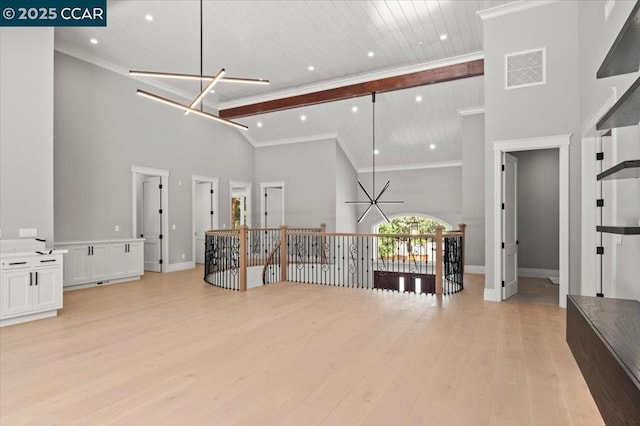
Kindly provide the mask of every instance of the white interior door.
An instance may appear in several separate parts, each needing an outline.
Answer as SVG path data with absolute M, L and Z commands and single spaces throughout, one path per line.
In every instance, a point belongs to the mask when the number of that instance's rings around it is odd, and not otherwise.
M 161 192 L 160 194 L 161 177 L 155 176 L 144 176 L 142 183 L 142 223 L 140 228 L 144 239 L 144 269 L 147 271 L 161 272 L 161 263 L 162 255 L 161 240 L 160 236 L 162 231 L 161 208 Z
M 263 195 L 264 199 L 264 209 L 263 213 L 264 221 L 264 227 L 269 228 L 277 228 L 284 224 L 284 211 L 283 207 L 284 199 L 284 187 L 265 187 Z
M 205 241 L 205 232 L 214 228 L 214 216 L 215 214 L 213 201 L 214 193 L 213 184 L 210 182 L 197 182 L 195 190 L 195 209 L 195 242 L 196 246 L 195 251 L 195 262 L 200 264 L 204 263 Z
M 512 155 L 505 153 L 503 157 L 504 168 L 502 190 L 503 188 L 502 231 L 503 241 L 502 258 L 503 300 L 509 298 L 518 292 L 518 252 L 517 229 L 517 158 Z

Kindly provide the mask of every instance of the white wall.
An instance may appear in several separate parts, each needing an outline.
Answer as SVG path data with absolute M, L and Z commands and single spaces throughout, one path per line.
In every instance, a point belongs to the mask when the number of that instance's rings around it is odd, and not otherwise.
M 356 205 L 352 204 L 345 204 L 345 201 L 351 201 L 356 200 L 358 187 L 357 184 L 357 174 L 355 170 L 340 146 L 336 144 L 336 205 L 336 232 L 343 233 L 355 233 L 357 229 Z
M 169 264 L 192 260 L 191 174 L 220 177 L 219 194 L 219 212 L 220 224 L 229 224 L 230 212 L 229 180 L 252 181 L 254 149 L 236 129 L 196 116 L 185 116 L 177 110 L 136 95 L 136 89 L 140 88 L 163 95 L 158 89 L 147 87 L 139 82 L 60 53 L 55 54 L 55 221 L 56 241 L 131 237 L 132 233 L 132 189 L 131 164 L 169 170 Z M 119 225 L 121 231 L 115 232 L 115 225 Z
M 634 5 L 636 1 L 623 1 L 617 0 L 608 20 L 604 16 L 604 1 L 581 2 L 578 12 L 580 87 L 580 114 L 582 123 L 589 119 L 604 99 L 608 97 L 614 87 L 619 98 L 638 77 L 638 72 L 596 80 L 596 73 Z M 603 233 L 605 276 L 603 282 L 603 289 L 606 297 L 628 298 L 640 300 L 640 285 L 637 278 L 640 274 L 640 239 L 636 236 L 618 236 Z M 604 183 L 605 215 L 612 224 L 637 226 L 640 219 L 640 180 L 608 181 Z M 612 140 L 608 139 L 603 146 L 605 169 L 624 160 L 640 158 L 640 130 L 637 126 L 614 129 Z M 593 296 L 598 285 L 595 272 L 583 278 L 582 294 Z M 594 272 L 597 256 L 593 255 L 586 259 L 583 266 Z M 591 228 L 584 230 L 595 242 L 596 234 L 595 229 Z M 593 174 L 585 178 L 595 183 L 596 167 L 593 167 Z M 589 152 L 586 160 L 595 162 L 593 152 Z M 595 207 L 591 213 L 594 217 L 596 213 Z
M 281 181 L 285 182 L 285 220 L 287 225 L 291 227 L 319 227 L 321 223 L 326 223 L 328 232 L 333 232 L 336 228 L 336 142 L 334 138 L 320 141 L 262 147 L 255 149 L 255 170 L 254 199 L 258 201 L 260 182 Z M 254 211 L 254 222 L 260 213 L 259 208 Z
M 485 182 L 485 192 L 488 196 L 485 208 L 485 252 L 486 274 L 485 285 L 487 289 L 494 289 L 500 277 L 493 270 L 494 235 L 493 220 L 494 209 L 499 206 L 498 200 L 492 200 L 493 183 L 493 155 L 492 144 L 496 141 L 574 133 L 570 146 L 569 209 L 570 225 L 569 252 L 569 292 L 574 293 L 580 289 L 580 162 L 581 146 L 579 134 L 579 113 L 580 109 L 578 45 L 577 2 L 558 2 L 491 19 L 484 20 L 485 77 L 485 133 L 486 137 L 485 160 L 486 165 Z M 504 54 L 538 48 L 546 46 L 547 60 L 547 85 L 508 90 L 504 90 Z
M 553 270 L 559 270 L 559 149 L 546 149 L 545 150 L 523 151 L 510 153 L 518 158 L 517 183 L 517 197 L 518 255 L 518 267 L 523 268 Z
M 467 225 L 465 237 L 465 264 L 470 265 L 484 267 L 485 261 L 485 218 L 484 214 L 485 200 L 484 178 L 485 174 L 484 152 L 485 146 L 485 115 L 480 114 L 461 116 L 460 121 L 462 136 L 462 223 Z
M 382 204 L 381 209 L 389 216 L 405 213 L 422 213 L 442 220 L 455 227 L 461 222 L 462 214 L 462 172 L 461 167 L 452 167 L 381 172 L 376 172 L 376 194 L 383 188 L 387 180 L 391 180 L 391 185 L 380 200 L 398 200 L 405 202 L 402 204 Z M 365 233 L 371 232 L 372 226 L 381 220 L 381 215 L 373 209 L 358 226 L 358 232 Z M 372 173 L 359 173 L 358 178 L 371 195 L 372 186 Z M 360 189 L 357 193 L 357 199 L 367 201 L 366 197 Z M 363 213 L 367 205 L 359 205 L 357 218 Z
M 53 173 L 53 96 L 54 92 L 53 67 L 54 32 L 52 28 L 0 28 L 0 227 L 3 239 L 18 238 L 18 228 L 37 228 L 39 238 L 47 239 L 47 245 L 51 246 L 54 238 Z

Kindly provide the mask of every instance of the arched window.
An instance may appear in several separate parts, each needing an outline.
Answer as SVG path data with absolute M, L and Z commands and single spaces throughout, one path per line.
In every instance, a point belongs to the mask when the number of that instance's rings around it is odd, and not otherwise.
M 401 214 L 390 217 L 390 222 L 383 221 L 379 222 L 373 226 L 373 233 L 388 234 L 435 234 L 437 226 L 443 226 L 447 230 L 452 229 L 452 226 L 443 221 L 428 215 L 422 214 Z

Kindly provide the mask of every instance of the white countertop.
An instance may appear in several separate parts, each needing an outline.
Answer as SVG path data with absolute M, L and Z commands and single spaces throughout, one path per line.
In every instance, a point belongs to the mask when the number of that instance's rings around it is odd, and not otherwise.
M 121 239 L 117 239 L 97 240 L 75 241 L 55 241 L 54 246 L 74 245 L 97 244 L 103 244 L 125 242 L 143 242 L 146 240 L 143 238 L 125 238 Z
M 44 249 L 40 251 L 44 254 L 37 253 L 34 251 L 26 251 L 6 252 L 0 254 L 0 258 L 12 258 L 32 256 L 58 255 L 64 254 L 68 252 L 67 250 L 56 249 L 54 250 Z

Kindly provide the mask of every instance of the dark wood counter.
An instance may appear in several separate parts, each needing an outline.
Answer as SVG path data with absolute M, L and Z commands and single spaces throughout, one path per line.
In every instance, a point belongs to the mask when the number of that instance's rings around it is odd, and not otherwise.
M 603 418 L 607 425 L 640 425 L 640 304 L 638 301 L 578 296 L 569 295 L 567 301 L 567 342 L 580 369 Z

